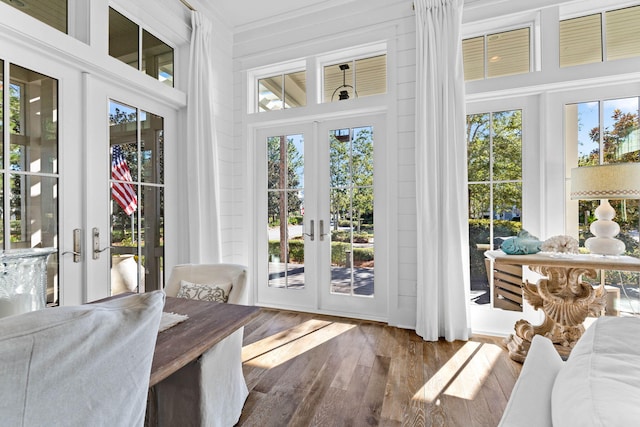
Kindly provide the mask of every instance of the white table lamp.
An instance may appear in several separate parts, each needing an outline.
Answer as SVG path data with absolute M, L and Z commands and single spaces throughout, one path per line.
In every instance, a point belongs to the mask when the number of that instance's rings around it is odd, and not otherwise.
M 625 244 L 615 237 L 620 233 L 620 226 L 612 220 L 615 216 L 615 211 L 608 201 L 610 199 L 640 199 L 640 163 L 617 163 L 611 164 L 573 168 L 571 172 L 571 199 L 591 200 L 600 199 L 601 203 L 595 211 L 596 220 L 591 224 L 590 229 L 594 236 L 586 240 L 585 246 L 592 254 L 617 256 L 625 252 Z

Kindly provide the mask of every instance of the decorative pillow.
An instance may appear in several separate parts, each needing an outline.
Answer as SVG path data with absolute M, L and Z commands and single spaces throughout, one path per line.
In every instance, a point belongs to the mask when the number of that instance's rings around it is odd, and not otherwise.
M 55 307 L 0 319 L 0 419 L 3 426 L 33 426 L 56 425 L 81 426 L 97 425 L 112 426 L 143 426 L 151 367 L 164 300 L 163 291 L 154 291 L 87 305 Z
M 601 317 L 589 327 L 574 348 L 568 360 L 557 376 L 553 387 L 552 398 L 552 416 L 554 425 L 571 427 L 606 426 L 625 426 L 636 425 L 640 419 L 640 318 L 630 317 Z
M 177 294 L 177 298 L 185 298 L 192 299 L 225 303 L 228 301 L 229 295 L 232 285 L 231 283 L 221 284 L 196 284 L 181 279 L 180 288 Z

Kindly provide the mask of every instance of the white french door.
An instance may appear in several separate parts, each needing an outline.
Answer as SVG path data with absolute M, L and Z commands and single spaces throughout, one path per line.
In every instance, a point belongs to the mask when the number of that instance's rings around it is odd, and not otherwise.
M 384 138 L 386 134 L 383 116 L 363 116 L 351 118 L 261 129 L 256 133 L 257 211 L 256 221 L 257 237 L 257 302 L 264 305 L 375 319 L 386 319 L 387 289 L 384 279 L 385 228 L 376 224 L 384 224 L 384 192 L 377 188 L 384 171 L 376 168 L 384 157 Z

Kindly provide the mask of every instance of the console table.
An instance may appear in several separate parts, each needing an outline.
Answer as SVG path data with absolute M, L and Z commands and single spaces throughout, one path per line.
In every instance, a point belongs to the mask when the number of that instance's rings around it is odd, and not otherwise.
M 543 276 L 535 285 L 527 281 L 522 284 L 524 298 L 536 309 L 541 309 L 546 317 L 541 325 L 535 326 L 522 319 L 515 323 L 515 334 L 510 335 L 505 341 L 511 358 L 520 362 L 524 361 L 534 335 L 542 335 L 548 337 L 553 343 L 559 354 L 564 358 L 568 357 L 576 342 L 584 332 L 583 322 L 588 315 L 600 316 L 606 304 L 606 294 L 603 283 L 595 288 L 581 281 L 582 276 L 596 277 L 597 270 L 640 271 L 640 259 L 627 256 L 613 256 L 553 254 L 542 253 L 531 255 L 507 255 L 502 250 L 486 251 L 485 256 L 497 264 L 527 266 L 533 271 Z

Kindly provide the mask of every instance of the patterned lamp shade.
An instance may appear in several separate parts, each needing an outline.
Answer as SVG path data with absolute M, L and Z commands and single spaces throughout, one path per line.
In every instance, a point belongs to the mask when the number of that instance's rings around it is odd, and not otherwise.
M 598 199 L 640 199 L 640 163 L 617 163 L 603 165 L 579 167 L 571 169 L 571 199 L 579 199 L 583 200 Z

